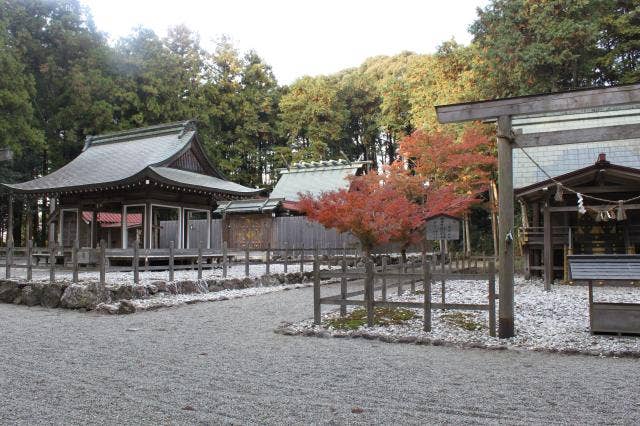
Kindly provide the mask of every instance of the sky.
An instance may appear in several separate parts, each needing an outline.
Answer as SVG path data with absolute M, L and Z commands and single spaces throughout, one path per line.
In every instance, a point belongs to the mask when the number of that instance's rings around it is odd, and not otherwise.
M 90 9 L 98 30 L 107 33 L 111 43 L 128 34 L 139 25 L 152 29 L 160 36 L 166 35 L 167 28 L 181 23 L 200 34 L 202 46 L 213 51 L 216 39 L 226 34 L 241 51 L 255 50 L 272 69 L 279 83 L 288 84 L 305 75 L 328 74 L 359 65 L 368 57 L 380 55 L 391 55 L 406 51 L 431 54 L 442 42 L 453 38 L 460 43 L 467 44 L 472 40 L 467 28 L 476 18 L 476 8 L 485 6 L 489 0 L 264 0 L 171 0 L 80 0 Z

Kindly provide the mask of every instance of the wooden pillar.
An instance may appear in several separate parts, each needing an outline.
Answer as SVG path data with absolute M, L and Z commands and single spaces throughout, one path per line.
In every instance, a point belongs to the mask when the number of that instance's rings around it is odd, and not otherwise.
M 544 279 L 544 287 L 545 291 L 551 290 L 551 285 L 553 281 L 553 241 L 551 217 L 549 196 L 544 204 L 543 215 L 543 219 L 544 233 L 543 237 Z
M 31 204 L 30 201 L 26 201 L 25 204 L 25 215 L 26 219 L 25 232 L 26 241 L 25 243 L 25 247 L 27 246 L 29 241 L 31 241 L 33 237 L 32 233 L 33 221 L 33 216 L 31 208 Z
M 514 247 L 513 243 L 514 211 L 512 141 L 511 116 L 502 116 L 497 119 L 498 128 L 497 137 L 499 170 L 498 185 L 499 192 L 498 197 L 499 213 L 498 234 L 499 262 L 499 293 L 500 297 L 499 310 L 499 338 L 509 338 L 515 336 L 514 311 Z
M 52 197 L 49 201 L 49 211 L 48 234 L 48 239 L 50 247 L 51 247 L 53 242 L 55 242 L 55 237 L 56 233 L 55 226 L 55 222 L 51 221 L 51 217 L 52 217 L 56 209 L 56 199 Z
M 496 205 L 500 202 L 496 198 L 497 190 L 494 181 L 491 181 L 489 190 L 491 210 L 492 239 L 493 240 L 494 256 L 499 257 L 498 236 L 498 218 L 496 209 Z
M 13 230 L 13 201 L 14 197 L 11 193 L 8 198 L 8 209 L 7 232 L 7 236 L 6 243 L 7 247 L 13 247 L 14 243 Z
M 465 256 L 469 256 L 471 252 L 471 247 L 470 226 L 470 222 L 468 213 L 464 215 L 463 226 L 463 230 L 465 245 Z
M 537 202 L 532 203 L 532 214 L 530 223 L 532 227 L 540 227 L 540 204 Z M 542 265 L 540 254 L 540 250 L 536 249 L 537 250 L 531 250 L 530 255 L 530 262 L 531 266 L 536 266 L 538 267 Z M 540 277 L 540 272 L 539 270 L 533 274 Z
M 98 206 L 93 204 L 92 209 L 91 231 L 91 247 L 94 248 L 98 248 L 97 233 L 97 226 L 98 214 L 97 209 L 98 211 Z

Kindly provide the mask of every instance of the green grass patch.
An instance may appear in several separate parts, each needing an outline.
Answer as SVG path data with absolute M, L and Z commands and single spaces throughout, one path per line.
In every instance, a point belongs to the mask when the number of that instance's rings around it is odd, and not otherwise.
M 441 315 L 441 318 L 444 322 L 457 327 L 463 329 L 470 331 L 476 331 L 480 330 L 484 328 L 483 324 L 479 323 L 472 314 L 464 312 L 454 311 L 447 311 Z
M 394 325 L 401 324 L 417 316 L 412 310 L 400 308 L 374 308 L 374 325 L 381 326 Z M 365 308 L 356 308 L 347 315 L 343 317 L 339 317 L 325 321 L 325 325 L 335 329 L 350 330 L 354 330 L 367 324 L 367 313 Z

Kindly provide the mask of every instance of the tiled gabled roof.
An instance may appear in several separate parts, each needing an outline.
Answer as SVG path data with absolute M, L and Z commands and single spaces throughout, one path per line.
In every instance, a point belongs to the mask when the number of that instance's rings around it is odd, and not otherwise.
M 348 177 L 353 176 L 361 169 L 366 162 L 349 162 L 342 160 L 333 160 L 331 161 L 326 161 L 306 163 L 304 162 L 293 164 L 290 169 L 284 169 L 280 171 L 281 175 L 270 196 L 272 198 L 282 198 L 288 201 L 298 201 L 300 192 L 304 194 L 309 193 L 314 196 L 318 196 L 324 192 L 334 191 L 348 188 L 349 184 Z
M 87 137 L 82 153 L 68 164 L 45 176 L 27 182 L 15 184 L 4 184 L 4 186 L 16 192 L 29 193 L 51 193 L 102 187 L 121 184 L 151 176 L 161 175 L 165 179 L 175 179 L 175 185 L 194 187 L 200 190 L 240 195 L 253 195 L 260 192 L 256 189 L 250 188 L 228 181 L 210 166 L 211 174 L 202 174 L 177 170 L 173 172 L 164 170 L 170 163 L 190 148 L 192 144 L 197 143 L 195 122 L 185 121 L 142 128 L 96 136 Z

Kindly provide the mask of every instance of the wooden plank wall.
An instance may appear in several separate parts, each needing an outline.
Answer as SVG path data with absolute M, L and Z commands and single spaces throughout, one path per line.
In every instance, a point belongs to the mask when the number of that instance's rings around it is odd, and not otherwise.
M 275 229 L 274 242 L 276 247 L 285 247 L 285 243 L 289 247 L 300 247 L 302 246 L 310 248 L 317 246 L 321 249 L 326 248 L 340 248 L 345 244 L 349 247 L 356 247 L 358 243 L 352 235 L 339 233 L 335 230 L 326 228 L 319 223 L 310 221 L 305 216 L 292 216 L 288 217 L 278 217 L 274 218 L 274 223 Z

